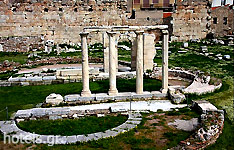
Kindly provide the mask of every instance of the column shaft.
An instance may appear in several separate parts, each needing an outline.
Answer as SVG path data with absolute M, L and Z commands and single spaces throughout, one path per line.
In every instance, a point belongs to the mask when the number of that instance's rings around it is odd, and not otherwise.
M 144 31 L 137 31 L 135 32 L 137 36 L 137 44 L 136 59 L 136 93 L 138 94 L 142 94 L 143 92 L 143 35 Z
M 162 91 L 161 89 L 162 93 L 167 93 L 168 91 L 168 47 L 169 35 L 167 30 L 163 30 L 162 32 L 163 36 L 163 42 L 162 51 L 163 49 L 162 56 Z
M 82 56 L 82 81 L 83 89 L 81 93 L 81 96 L 84 97 L 89 97 L 91 96 L 91 92 L 89 88 L 89 73 L 88 56 L 88 52 L 87 39 L 88 33 L 86 32 L 82 32 L 84 33 L 80 33 L 81 39 Z
M 108 45 L 109 47 L 108 41 L 109 43 L 108 37 L 106 32 L 105 32 L 102 34 L 103 38 L 103 54 L 104 52 L 103 58 L 104 56 L 103 62 L 104 60 L 103 64 L 103 68 L 105 73 L 109 73 L 109 49 Z
M 116 71 L 117 73 L 116 65 L 117 55 L 116 57 L 117 52 L 116 54 L 117 49 L 115 41 L 115 34 L 117 33 L 113 32 L 108 32 L 109 40 L 109 82 L 110 88 L 108 92 L 108 94 L 112 96 L 117 95 L 118 91 L 116 87 Z

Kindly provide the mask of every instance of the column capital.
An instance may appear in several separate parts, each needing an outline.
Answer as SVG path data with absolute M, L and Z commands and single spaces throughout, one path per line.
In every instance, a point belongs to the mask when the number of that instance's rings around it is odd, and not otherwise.
M 142 30 L 138 30 L 134 31 L 136 33 L 134 34 L 141 35 L 145 32 Z
M 80 36 L 88 36 L 89 32 L 80 32 Z
M 168 35 L 169 34 L 168 30 L 162 30 L 162 34 L 164 35 Z
M 114 36 L 117 32 L 111 31 L 107 31 L 106 33 L 110 36 Z

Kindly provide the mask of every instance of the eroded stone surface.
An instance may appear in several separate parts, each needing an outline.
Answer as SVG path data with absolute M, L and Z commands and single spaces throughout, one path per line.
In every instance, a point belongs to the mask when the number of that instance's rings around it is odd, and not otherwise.
M 177 119 L 173 122 L 167 124 L 170 125 L 175 126 L 177 129 L 187 131 L 192 131 L 196 129 L 199 123 L 198 120 L 198 118 L 194 118 L 190 120 L 183 120 Z

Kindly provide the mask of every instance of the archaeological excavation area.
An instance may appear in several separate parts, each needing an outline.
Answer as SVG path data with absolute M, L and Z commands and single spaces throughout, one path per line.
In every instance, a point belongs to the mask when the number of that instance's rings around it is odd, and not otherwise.
M 176 0 L 95 0 L 82 1 L 78 0 L 0 0 L 0 149 L 7 150 L 43 149 L 54 150 L 70 149 L 74 150 L 87 149 L 140 150 L 169 150 L 196 150 L 204 149 L 208 150 L 233 149 L 234 131 L 233 87 L 234 65 L 234 9 L 232 0 Z

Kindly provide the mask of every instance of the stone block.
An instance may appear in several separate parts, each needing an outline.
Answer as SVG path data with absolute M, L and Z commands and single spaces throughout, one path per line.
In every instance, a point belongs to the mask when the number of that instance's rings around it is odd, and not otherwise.
M 51 95 L 50 93 L 50 95 L 46 97 L 46 103 L 54 105 L 57 105 L 63 102 L 63 97 L 59 94 L 52 93 Z
M 86 141 L 86 136 L 84 135 L 77 135 L 77 141 L 80 142 L 86 142 L 87 140 Z
M 54 137 L 56 140 L 55 139 L 56 143 L 57 144 L 67 144 L 68 140 L 67 142 L 67 137 L 65 136 L 60 136 L 58 137 Z
M 32 110 L 30 109 L 28 110 L 18 110 L 15 115 L 15 118 L 29 118 L 32 114 Z
M 33 109 L 32 110 L 32 117 L 40 117 L 38 118 L 45 116 L 46 114 L 46 109 L 39 108 L 35 108 Z
M 173 102 L 177 104 L 181 103 L 186 99 L 184 94 L 180 93 L 177 89 L 177 91 L 173 88 L 169 88 L 169 96 L 172 100 Z
M 129 124 L 133 124 L 137 125 L 141 123 L 141 121 L 133 120 L 127 120 L 126 123 Z
M 143 92 L 143 94 L 139 94 L 133 93 L 132 98 L 135 99 L 148 99 L 152 97 L 152 94 L 149 92 Z
M 49 120 L 55 120 L 62 119 L 62 117 L 60 116 L 49 116 Z
M 122 93 L 118 93 L 116 97 L 115 95 L 115 100 L 127 100 L 128 98 L 128 100 L 132 99 L 132 93 L 130 92 L 120 92 Z
M 64 101 L 67 102 L 74 102 L 79 100 L 80 96 L 79 94 L 72 94 L 64 96 Z
M 82 102 L 86 103 L 87 101 L 87 103 L 91 101 L 94 101 L 95 100 L 95 96 L 92 95 L 92 97 L 79 97 L 79 101 Z
M 103 138 L 103 132 L 96 132 L 98 133 L 94 133 L 94 136 L 97 138 L 95 139 L 99 139 Z
M 110 96 L 106 93 L 97 93 L 99 94 L 95 94 L 95 100 L 97 101 L 110 100 L 114 100 L 114 96 Z
M 104 132 L 104 136 L 107 137 L 114 137 L 118 135 L 118 132 L 109 130 L 107 130 Z
M 156 98 L 154 97 L 158 98 L 162 98 L 167 96 L 167 94 L 166 93 L 162 93 L 159 91 L 151 91 L 152 97 Z

